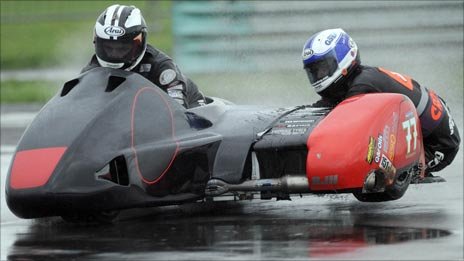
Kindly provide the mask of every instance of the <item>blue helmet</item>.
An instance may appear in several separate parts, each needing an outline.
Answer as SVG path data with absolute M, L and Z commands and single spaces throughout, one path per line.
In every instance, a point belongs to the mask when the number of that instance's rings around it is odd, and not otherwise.
M 338 86 L 344 83 L 346 78 L 351 74 L 360 63 L 360 58 L 358 49 L 356 44 L 353 40 L 343 29 L 338 28 L 336 29 L 330 29 L 319 32 L 311 36 L 304 45 L 302 56 L 304 67 L 310 82 L 318 94 L 325 96 L 331 92 L 335 93 L 340 91 Z

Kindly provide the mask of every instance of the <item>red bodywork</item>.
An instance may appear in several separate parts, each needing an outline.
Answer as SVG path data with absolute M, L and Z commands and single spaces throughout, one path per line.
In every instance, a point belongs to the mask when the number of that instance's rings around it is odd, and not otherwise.
M 397 171 L 406 168 L 415 164 L 424 162 L 422 138 L 420 123 L 414 104 L 405 96 L 398 94 L 370 94 L 352 97 L 343 101 L 321 121 L 309 136 L 307 141 L 308 153 L 306 167 L 306 171 L 311 191 L 318 191 L 352 189 L 361 188 L 368 173 L 376 169 L 383 169 L 387 174 L 387 185 L 392 183 Z
M 14 159 L 10 175 L 10 186 L 14 189 L 26 189 L 38 187 L 45 185 L 54 171 L 57 164 L 66 150 L 66 147 L 51 147 L 49 148 L 45 148 L 26 150 L 17 152 Z

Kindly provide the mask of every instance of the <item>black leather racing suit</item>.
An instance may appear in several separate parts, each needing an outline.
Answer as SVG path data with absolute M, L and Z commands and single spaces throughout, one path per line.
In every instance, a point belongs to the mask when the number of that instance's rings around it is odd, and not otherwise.
M 205 104 L 204 103 L 204 97 L 194 82 L 181 73 L 177 66 L 170 57 L 159 50 L 147 44 L 147 48 L 143 58 L 138 65 L 131 70 L 140 74 L 161 88 L 169 94 L 169 96 L 176 100 L 186 108 L 190 108 Z M 96 55 L 93 55 L 88 65 L 81 70 L 81 73 L 100 66 L 96 57 Z
M 414 80 L 407 76 L 378 67 L 359 66 L 353 74 L 341 88 L 345 94 L 343 98 L 330 98 L 326 96 L 314 104 L 314 106 L 333 106 L 342 100 L 356 95 L 370 93 L 398 93 L 403 94 L 410 98 L 416 108 L 421 123 L 425 153 L 425 157 L 428 172 L 435 172 L 441 170 L 452 162 L 458 152 L 460 143 L 460 136 L 456 125 L 445 102 L 435 92 L 420 85 Z

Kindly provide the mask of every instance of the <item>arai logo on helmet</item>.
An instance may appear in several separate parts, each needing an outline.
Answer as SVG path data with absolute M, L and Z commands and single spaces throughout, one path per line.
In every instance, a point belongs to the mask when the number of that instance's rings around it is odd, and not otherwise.
M 124 28 L 116 26 L 108 26 L 110 27 L 106 27 L 104 30 L 105 33 L 110 36 L 121 36 L 125 34 L 125 32 Z
M 308 48 L 309 49 L 304 49 L 303 53 L 302 55 L 304 60 L 305 60 L 312 56 L 314 52 L 313 50 Z

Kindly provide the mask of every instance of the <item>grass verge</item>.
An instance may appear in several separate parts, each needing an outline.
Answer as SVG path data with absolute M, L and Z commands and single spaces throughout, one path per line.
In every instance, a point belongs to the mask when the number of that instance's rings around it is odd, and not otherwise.
M 0 33 L 1 45 L 0 65 L 2 70 L 6 70 L 26 68 L 39 68 L 54 67 L 62 65 L 78 64 L 83 65 L 88 62 L 93 51 L 92 39 L 95 22 L 100 13 L 113 3 L 106 1 L 1 1 L 1 14 Z M 169 55 L 172 51 L 171 17 L 170 13 L 171 1 L 120 1 L 118 4 L 135 5 L 141 9 L 149 29 L 148 42 Z
M 44 103 L 48 101 L 58 90 L 61 86 L 56 83 L 45 81 L 2 81 L 0 85 L 0 100 L 2 104 L 9 103 L 24 103 L 33 102 Z

